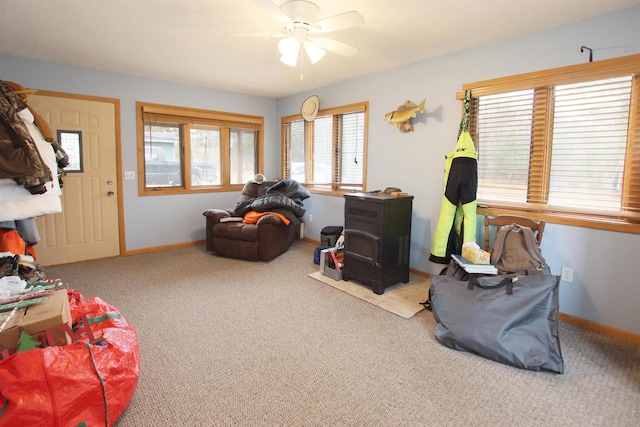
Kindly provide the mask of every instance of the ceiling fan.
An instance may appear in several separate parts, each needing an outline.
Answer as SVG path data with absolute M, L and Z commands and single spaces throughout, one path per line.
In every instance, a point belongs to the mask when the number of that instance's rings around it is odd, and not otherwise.
M 282 62 L 289 66 L 295 67 L 302 47 L 313 64 L 319 61 L 327 51 L 333 52 L 343 56 L 349 57 L 355 55 L 359 48 L 331 38 L 315 36 L 319 34 L 332 32 L 361 25 L 366 21 L 357 11 L 349 11 L 318 20 L 320 9 L 316 4 L 306 0 L 289 0 L 279 6 L 270 0 L 253 0 L 283 26 L 283 31 L 275 33 L 245 33 L 249 35 L 267 36 L 277 38 L 282 38 L 279 43 L 279 48 Z

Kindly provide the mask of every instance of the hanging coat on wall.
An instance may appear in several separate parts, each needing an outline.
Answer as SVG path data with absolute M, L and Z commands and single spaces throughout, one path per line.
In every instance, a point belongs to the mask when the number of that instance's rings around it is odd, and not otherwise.
M 31 194 L 29 190 L 22 186 L 17 185 L 13 179 L 0 179 L 0 221 L 8 221 L 29 218 L 49 214 L 62 212 L 61 190 L 59 180 L 55 178 L 42 186 L 47 190 L 42 194 Z M 41 133 L 34 123 L 34 117 L 30 109 L 25 109 L 17 113 L 31 136 L 40 155 L 47 167 L 47 171 L 56 170 L 57 166 L 56 154 L 51 143 L 45 141 Z
M 64 172 L 63 168 L 68 165 L 68 157 L 60 145 L 55 141 L 53 132 L 45 120 L 25 103 L 32 91 L 14 82 L 0 80 L 0 221 L 27 220 L 32 217 L 62 212 L 61 195 L 61 176 Z M 41 174 L 46 174 L 46 182 L 40 182 Z M 26 240 L 32 245 L 38 240 Z M 27 182 L 37 185 L 30 187 Z
M 25 101 L 10 88 L 4 81 L 0 80 L 0 178 L 13 178 L 18 185 L 22 185 L 32 194 L 41 194 L 47 192 L 46 183 L 52 181 L 52 175 L 50 170 L 43 160 L 29 131 L 23 122 L 20 113 L 25 111 L 32 115 Z
M 448 264 L 452 253 L 460 253 L 462 244 L 468 242 L 475 242 L 476 238 L 477 176 L 477 154 L 473 140 L 469 132 L 470 98 L 471 94 L 468 89 L 465 93 L 464 105 L 465 111 L 460 126 L 457 143 L 455 149 L 446 155 L 444 196 L 442 202 L 439 218 L 435 231 L 433 243 L 429 260 L 436 263 Z M 456 241 L 455 245 L 450 244 L 452 237 Z

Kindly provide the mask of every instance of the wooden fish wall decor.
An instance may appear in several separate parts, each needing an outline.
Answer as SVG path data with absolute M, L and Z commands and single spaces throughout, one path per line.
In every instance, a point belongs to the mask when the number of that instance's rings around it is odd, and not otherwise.
M 413 132 L 413 126 L 411 122 L 411 119 L 416 117 L 418 112 L 423 113 L 426 99 L 423 99 L 419 105 L 416 105 L 412 102 L 408 100 L 402 105 L 399 106 L 397 110 L 385 114 L 385 119 L 403 132 Z

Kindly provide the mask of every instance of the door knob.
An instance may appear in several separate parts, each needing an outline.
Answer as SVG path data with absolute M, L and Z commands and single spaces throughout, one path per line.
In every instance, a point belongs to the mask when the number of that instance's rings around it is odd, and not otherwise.
M 115 195 L 115 192 L 113 191 L 108 191 L 107 194 L 110 198 L 111 196 Z

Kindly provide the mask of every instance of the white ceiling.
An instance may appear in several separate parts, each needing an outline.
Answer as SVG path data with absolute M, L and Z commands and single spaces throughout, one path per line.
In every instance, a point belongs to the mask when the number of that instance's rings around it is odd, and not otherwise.
M 364 25 L 331 33 L 325 35 L 359 47 L 359 52 L 349 59 L 330 52 L 317 64 L 304 63 L 303 81 L 300 68 L 292 68 L 280 63 L 276 39 L 265 37 L 229 37 L 230 32 L 281 31 L 281 26 L 267 12 L 252 0 L 0 0 L 0 53 L 56 63 L 86 67 L 131 75 L 269 97 L 284 97 L 359 76 L 559 26 L 587 18 L 639 5 L 640 0 L 313 0 L 320 8 L 319 19 L 356 9 L 365 19 Z M 279 6 L 285 0 L 272 0 Z

